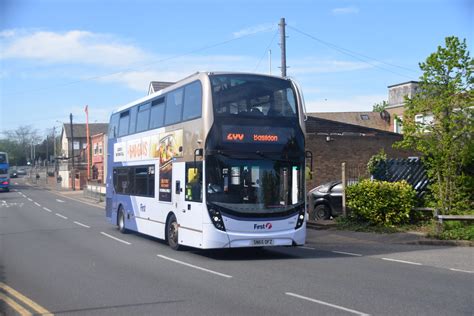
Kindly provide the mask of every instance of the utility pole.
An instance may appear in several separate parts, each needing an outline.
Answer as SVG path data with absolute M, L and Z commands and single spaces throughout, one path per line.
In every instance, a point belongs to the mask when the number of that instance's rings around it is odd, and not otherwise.
M 46 173 L 45 180 L 47 185 L 48 183 L 48 171 L 49 155 L 49 151 L 48 149 L 49 145 L 48 147 L 49 136 L 47 134 L 46 139 Z
M 286 63 L 286 41 L 285 28 L 286 24 L 285 22 L 285 18 L 281 18 L 280 21 L 279 25 L 280 29 L 280 35 L 281 43 L 280 41 L 281 53 L 281 75 L 282 77 L 286 77 L 286 72 L 287 68 Z
M 53 153 L 55 161 L 56 161 L 56 155 L 57 157 L 56 150 L 56 145 L 55 130 L 55 128 L 57 127 L 53 126 Z
M 70 122 L 71 140 L 71 153 L 72 165 L 72 169 L 71 173 L 72 173 L 71 179 L 72 185 L 72 190 L 75 191 L 75 176 L 74 157 L 74 146 L 73 127 L 73 116 L 71 112 L 70 114 Z
M 272 72 L 272 62 L 271 64 L 272 52 L 270 48 L 269 50 L 269 73 L 271 76 Z

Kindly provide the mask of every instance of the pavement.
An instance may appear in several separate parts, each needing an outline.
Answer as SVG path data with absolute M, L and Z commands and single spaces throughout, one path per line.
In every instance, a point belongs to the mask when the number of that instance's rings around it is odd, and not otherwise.
M 454 240 L 440 240 L 426 237 L 424 233 L 416 232 L 384 233 L 358 232 L 337 229 L 337 226 L 334 220 L 323 220 L 315 222 L 310 222 L 306 225 L 309 228 L 307 236 L 307 243 L 314 244 L 321 242 L 321 232 L 314 234 L 310 232 L 316 230 L 320 231 L 325 230 L 329 231 L 323 235 L 335 235 L 347 241 L 368 243 L 389 244 L 421 245 L 444 246 L 474 247 L 474 241 Z M 105 209 L 105 197 L 99 200 L 86 195 L 83 190 L 78 190 L 64 189 L 57 185 L 53 178 L 47 182 L 43 180 L 35 183 L 35 179 L 31 180 L 28 178 L 24 178 L 33 186 L 40 187 L 67 198 L 73 199 L 90 205 Z

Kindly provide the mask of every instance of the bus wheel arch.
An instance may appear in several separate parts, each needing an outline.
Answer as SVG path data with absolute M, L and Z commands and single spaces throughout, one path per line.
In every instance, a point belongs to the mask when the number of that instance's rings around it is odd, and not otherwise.
M 179 226 L 177 220 L 176 215 L 172 212 L 170 212 L 167 217 L 165 229 L 165 240 L 171 248 L 175 250 L 179 250 L 180 246 L 179 242 L 178 229 Z

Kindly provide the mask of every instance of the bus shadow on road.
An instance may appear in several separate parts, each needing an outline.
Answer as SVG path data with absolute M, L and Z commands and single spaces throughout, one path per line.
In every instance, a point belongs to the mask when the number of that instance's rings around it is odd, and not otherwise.
M 191 253 L 211 259 L 225 261 L 236 261 L 281 260 L 312 259 L 333 257 L 334 255 L 329 252 L 321 251 L 314 249 L 308 249 L 296 247 L 265 247 L 261 248 L 255 247 L 250 248 L 243 248 L 221 249 L 204 250 L 188 249 L 184 250 Z

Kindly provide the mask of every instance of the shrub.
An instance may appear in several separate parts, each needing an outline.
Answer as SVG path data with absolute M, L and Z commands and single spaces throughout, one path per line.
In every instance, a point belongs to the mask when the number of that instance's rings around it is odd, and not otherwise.
M 364 180 L 348 187 L 346 191 L 347 197 L 347 205 L 351 211 L 351 217 L 359 221 L 366 222 L 371 225 L 378 226 L 389 227 L 410 222 L 410 215 L 415 203 L 416 191 L 406 181 L 394 182 Z
M 372 156 L 369 160 L 367 164 L 367 169 L 370 174 L 374 179 L 381 180 L 386 180 L 390 177 L 388 169 L 387 160 L 387 156 L 383 149 L 380 152 Z

